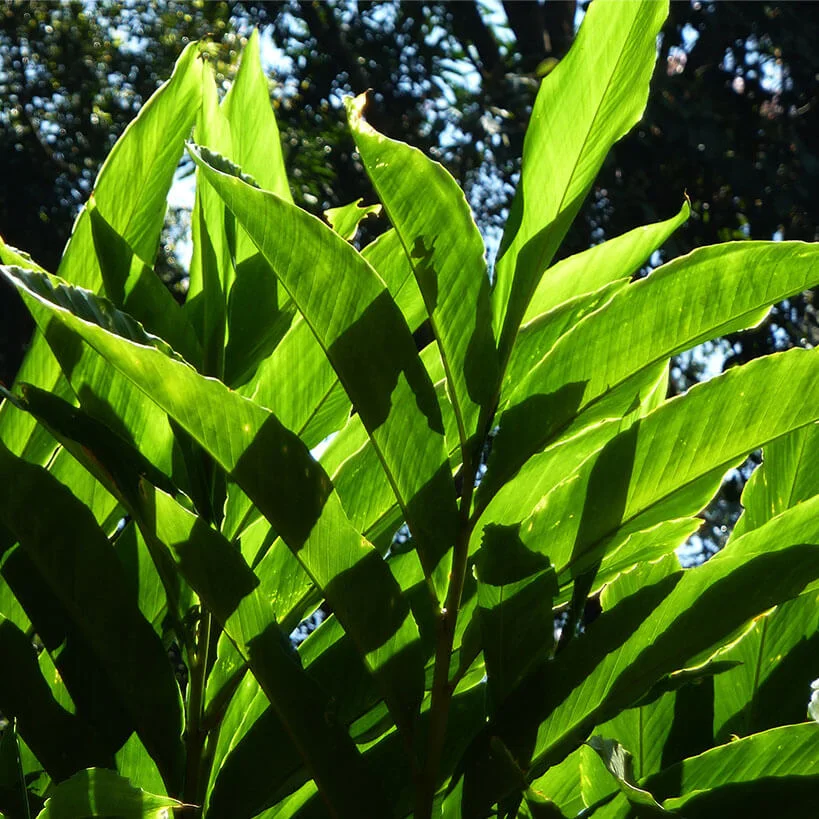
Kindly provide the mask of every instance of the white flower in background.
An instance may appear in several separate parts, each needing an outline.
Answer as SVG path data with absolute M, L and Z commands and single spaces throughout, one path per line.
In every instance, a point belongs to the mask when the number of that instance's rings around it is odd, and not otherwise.
M 812 681 L 811 686 L 812 694 L 808 706 L 808 713 L 811 718 L 818 722 L 819 722 L 819 679 Z

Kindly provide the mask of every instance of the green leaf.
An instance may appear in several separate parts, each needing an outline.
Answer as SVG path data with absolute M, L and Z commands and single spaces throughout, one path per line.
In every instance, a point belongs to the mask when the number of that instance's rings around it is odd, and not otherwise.
M 806 805 L 814 804 L 819 794 L 819 756 L 815 753 L 819 736 L 819 725 L 811 723 L 802 725 L 788 725 L 753 735 L 710 750 L 696 757 L 690 758 L 645 782 L 658 797 L 664 798 L 663 807 L 692 817 L 728 815 L 724 812 L 739 810 L 745 815 L 799 815 Z
M 262 69 L 258 31 L 254 30 L 245 46 L 237 75 L 224 100 L 221 107 L 230 130 L 230 150 L 227 154 L 256 180 L 259 185 L 288 201 L 292 200 L 284 165 L 280 136 L 271 104 L 269 82 Z M 228 337 L 225 355 L 225 377 L 228 384 L 234 385 L 255 368 L 274 347 L 283 315 L 279 312 L 283 306 L 275 275 L 244 230 L 239 227 L 236 231 L 234 260 L 235 280 L 229 290 L 227 302 Z
M 580 778 L 580 756 L 585 746 L 581 746 L 560 763 L 549 768 L 546 773 L 531 782 L 526 798 L 530 803 L 538 799 L 548 799 L 554 803 L 560 811 L 562 816 L 573 817 L 577 815 L 586 807 L 582 798 Z
M 638 122 L 647 101 L 649 81 L 656 57 L 656 37 L 667 13 L 667 4 L 647 0 L 637 3 L 597 2 L 589 7 L 571 51 L 542 82 L 525 137 L 521 178 L 504 234 L 495 271 L 495 285 L 492 293 L 496 334 L 502 361 L 506 361 L 532 294 L 574 218 L 610 147 Z
M 355 237 L 361 222 L 370 215 L 379 215 L 383 207 L 379 204 L 361 206 L 363 199 L 360 198 L 347 205 L 329 209 L 324 211 L 325 218 L 334 231 L 347 241 L 352 241 Z
M 490 697 L 499 705 L 533 666 L 550 656 L 554 643 L 554 619 L 551 602 L 557 591 L 556 577 L 547 559 L 526 549 L 517 537 L 514 529 L 490 528 L 484 532 L 484 542 L 476 562 L 478 612 Z
M 33 463 L 45 465 L 53 454 L 56 444 L 52 437 L 27 413 L 17 408 L 12 400 L 1 400 L 0 405 L 0 439 L 11 451 Z M 17 381 L 25 380 L 47 383 L 51 379 L 54 389 L 64 394 L 71 393 L 66 380 L 59 377 L 59 366 L 48 344 L 37 340 L 35 330 L 35 337 L 18 371 Z M 6 244 L 0 236 L 0 260 L 3 264 L 12 265 L 45 273 L 44 269 L 32 260 L 30 256 Z
M 234 276 L 233 262 L 227 232 L 232 222 L 219 198 L 197 171 L 197 186 L 191 220 L 191 231 L 193 244 L 187 297 L 183 308 L 198 336 L 203 352 L 201 372 L 219 377 L 224 374 L 224 351 L 227 338 L 227 293 Z M 214 69 L 207 63 L 203 72 L 202 103 L 193 136 L 226 153 L 230 151 L 230 128 L 219 105 Z
M 542 279 L 525 314 L 504 375 L 503 394 L 508 396 L 513 389 L 546 354 L 560 337 L 588 314 L 600 308 L 618 292 L 627 286 L 629 278 L 689 215 L 690 208 L 686 202 L 677 215 L 666 221 L 640 227 L 569 257 L 550 268 L 548 276 Z
M 432 385 L 417 355 L 409 329 L 377 274 L 351 246 L 316 218 L 276 197 L 211 168 L 192 147 L 191 155 L 260 248 L 316 336 L 362 418 L 392 484 L 413 533 L 428 576 L 437 573 L 439 592 L 448 573 L 449 549 L 454 542 L 457 523 L 455 492 L 444 449 L 442 414 Z M 280 226 L 274 233 L 267 229 L 273 221 Z
M 201 358 L 201 350 L 191 325 L 168 289 L 150 267 L 136 255 L 127 242 L 103 217 L 92 199 L 87 208 L 89 214 L 94 245 L 104 285 L 104 292 L 118 308 L 132 315 L 151 333 L 164 339 L 191 363 L 197 365 Z
M 564 304 L 583 295 L 588 296 L 613 282 L 626 280 L 634 274 L 668 238 L 676 229 L 686 222 L 690 214 L 690 207 L 687 200 L 676 215 L 666 220 L 641 226 L 560 261 L 550 268 L 547 276 L 541 280 L 534 292 L 523 319 L 524 326 Z
M 197 42 L 187 46 L 178 59 L 171 77 L 149 100 L 116 143 L 100 171 L 93 193 L 95 204 L 105 221 L 120 235 L 139 258 L 149 263 L 153 262 L 164 222 L 166 197 L 201 101 L 202 62 Z M 60 276 L 79 286 L 95 289 L 103 284 L 96 256 L 93 251 L 90 217 L 86 210 L 79 217 L 58 270 Z
M 178 162 L 200 105 L 202 64 L 198 44 L 192 43 L 182 52 L 171 77 L 144 105 L 117 142 L 100 170 L 93 193 L 95 204 L 106 221 L 124 240 L 139 258 L 152 263 L 164 223 L 165 201 Z M 103 280 L 95 252 L 89 211 L 85 209 L 79 216 L 59 267 L 60 275 L 76 284 L 94 290 L 102 289 Z M 44 464 L 53 449 L 53 440 L 43 431 L 37 430 L 30 417 L 15 411 L 6 401 L 0 409 L 0 437 L 17 454 L 23 454 L 34 463 Z M 47 389 L 67 393 L 58 365 L 42 335 L 37 333 L 17 378 Z M 3 256 L 4 263 L 19 263 L 19 258 L 12 261 Z M 29 260 L 22 267 L 31 267 Z
M 116 768 L 118 773 L 133 782 L 139 782 L 140 786 L 152 793 L 161 796 L 167 796 L 167 791 L 158 768 L 135 732 L 129 738 L 116 754 Z
M 690 517 L 703 508 L 716 491 L 725 472 L 749 452 L 790 431 L 812 423 L 818 411 L 810 389 L 819 375 L 819 354 L 798 349 L 754 361 L 690 390 L 687 394 L 668 402 L 618 435 L 583 463 L 582 467 L 543 498 L 532 516 L 521 525 L 521 537 L 525 545 L 548 554 L 563 583 L 568 576 L 576 576 L 602 557 L 602 550 L 615 548 L 627 536 L 667 521 Z M 709 434 L 719 418 L 725 433 L 717 437 Z M 759 406 L 771 407 L 771 413 L 760 414 Z M 617 559 L 626 559 L 622 551 Z
M 261 61 L 259 31 L 253 29 L 243 50 L 240 65 L 235 78 L 222 104 L 223 111 L 230 128 L 232 149 L 231 156 L 249 173 L 253 175 L 261 187 L 288 201 L 292 200 L 285 169 L 280 137 L 272 107 L 269 82 L 264 73 Z
M 492 330 L 492 318 L 483 243 L 463 193 L 445 169 L 405 143 L 391 140 L 376 132 L 362 117 L 366 96 L 346 100 L 349 123 L 361 158 L 409 259 L 430 318 L 433 332 L 440 349 L 458 423 L 465 465 L 469 454 L 467 447 L 477 428 L 479 416 L 488 412 L 495 395 L 497 376 L 497 356 Z
M 649 792 L 638 787 L 634 781 L 634 774 L 633 761 L 631 754 L 616 740 L 604 739 L 598 736 L 592 736 L 587 743 L 587 748 L 592 749 L 598 755 L 598 760 L 604 764 L 607 771 L 614 779 L 618 788 L 624 793 L 630 804 L 634 806 L 641 816 L 671 816 L 675 815 L 663 809 Z
M 388 290 L 404 316 L 408 326 L 412 332 L 416 332 L 428 316 L 425 303 L 414 274 L 410 261 L 405 252 L 398 233 L 393 228 L 382 234 L 362 250 L 361 254 L 377 272 L 387 286 Z
M 819 471 L 815 468 L 819 455 L 819 422 L 798 430 L 771 443 L 765 447 L 763 464 L 757 468 L 743 490 L 742 501 L 745 511 L 734 527 L 731 537 L 736 539 L 747 531 L 760 525 L 796 504 L 819 493 Z
M 87 652 L 96 669 L 105 670 L 95 681 L 101 689 L 94 694 L 71 687 L 64 665 L 61 669 L 76 702 L 82 695 L 87 703 L 109 691 L 114 695 L 118 715 L 110 714 L 111 723 L 123 723 L 136 730 L 157 761 L 170 788 L 180 776 L 182 719 L 178 689 L 160 639 L 138 609 L 134 596 L 130 594 L 119 561 L 87 507 L 45 470 L 16 457 L 0 444 L 0 474 L 17 488 L 12 498 L 5 494 L 0 497 L 0 521 L 20 543 L 18 557 L 27 561 L 28 573 L 17 572 L 8 554 L 5 558 L 3 576 L 23 601 L 44 643 L 67 664 L 75 651 Z
M 744 736 L 788 723 L 799 722 L 804 718 L 804 700 L 810 679 L 815 671 L 815 658 L 819 642 L 819 607 L 817 603 L 817 593 L 813 591 L 778 606 L 772 611 L 757 618 L 751 630 L 722 656 L 726 659 L 739 661 L 740 665 L 715 679 L 714 702 L 714 726 L 716 739 L 724 742 L 732 735 Z
M 113 771 L 102 768 L 91 768 L 77 773 L 54 789 L 37 819 L 78 819 L 82 817 L 103 817 L 115 815 L 124 819 L 161 819 L 169 815 L 170 810 L 184 807 L 183 803 L 165 796 L 148 793 Z

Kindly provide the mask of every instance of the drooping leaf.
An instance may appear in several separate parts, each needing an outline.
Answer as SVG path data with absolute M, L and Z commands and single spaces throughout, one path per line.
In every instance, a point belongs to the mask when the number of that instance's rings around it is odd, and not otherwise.
M 530 547 L 547 553 L 559 574 L 575 576 L 601 556 L 600 549 L 616 547 L 627 536 L 669 520 L 689 517 L 701 510 L 716 491 L 725 472 L 749 452 L 786 433 L 812 423 L 817 409 L 810 392 L 819 372 L 819 355 L 799 349 L 757 360 L 696 387 L 630 426 L 583 463 L 581 468 L 541 500 L 535 513 L 521 526 L 521 539 Z M 718 437 L 710 435 L 718 416 L 726 432 Z M 759 406 L 777 407 L 766 415 L 759 414 Z M 553 527 L 558 518 L 562 521 L 558 530 Z M 567 519 L 567 509 L 575 516 Z
M 675 216 L 663 221 L 641 226 L 560 261 L 550 268 L 548 276 L 542 279 L 536 288 L 523 319 L 524 325 L 552 311 L 556 308 L 582 295 L 589 295 L 612 282 L 630 278 L 668 238 L 678 228 L 687 221 L 690 214 L 690 206 L 685 202 Z
M 668 220 L 640 227 L 569 257 L 553 266 L 539 284 L 526 311 L 504 375 L 504 393 L 508 394 L 548 352 L 561 335 L 569 330 L 585 316 L 599 308 L 628 284 L 629 278 L 688 216 L 690 210 L 686 202 L 677 215 Z
M 744 242 L 701 248 L 656 270 L 650 276 L 614 294 L 610 300 L 562 336 L 542 360 L 502 398 L 501 432 L 493 449 L 493 459 L 504 464 L 505 473 L 520 464 L 581 412 L 581 419 L 593 420 L 604 414 L 601 407 L 609 397 L 621 393 L 624 404 L 617 407 L 617 415 L 624 414 L 636 391 L 633 387 L 650 368 L 663 364 L 669 357 L 715 337 L 749 327 L 761 320 L 770 304 L 819 283 L 819 250 L 807 244 L 796 242 L 780 247 L 767 243 Z M 504 423 L 512 428 L 504 433 Z

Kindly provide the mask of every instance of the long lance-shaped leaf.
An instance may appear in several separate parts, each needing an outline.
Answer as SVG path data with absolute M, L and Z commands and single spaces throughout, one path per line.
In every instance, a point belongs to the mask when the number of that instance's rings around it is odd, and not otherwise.
M 479 415 L 494 398 L 497 378 L 497 356 L 493 334 L 488 278 L 482 240 L 463 193 L 445 169 L 405 143 L 389 139 L 375 131 L 365 120 L 363 114 L 366 96 L 346 100 L 351 130 L 366 170 L 402 243 L 423 296 L 436 340 L 440 348 L 459 428 L 466 464 L 468 441 L 476 434 Z
M 166 196 L 200 104 L 202 63 L 198 43 L 190 43 L 178 59 L 171 77 L 151 98 L 117 142 L 100 170 L 94 189 L 95 204 L 104 218 L 140 258 L 150 263 L 155 257 L 164 220 Z M 79 217 L 58 270 L 60 275 L 78 286 L 96 289 L 103 283 L 94 250 L 90 219 L 85 210 Z
M 805 243 L 740 242 L 700 248 L 655 270 L 652 274 L 623 291 L 567 334 L 516 389 L 509 401 L 512 405 L 535 393 L 549 393 L 569 383 L 581 383 L 584 387 L 577 411 L 616 387 L 642 368 L 666 359 L 704 341 L 757 324 L 772 304 L 819 283 L 819 248 Z
M 193 248 L 190 266 L 189 289 L 183 309 L 197 332 L 203 351 L 203 358 L 200 370 L 206 374 L 222 377 L 224 370 L 224 356 L 227 328 L 227 291 L 235 275 L 227 231 L 232 221 L 215 192 L 198 175 L 191 221 Z M 193 134 L 196 139 L 204 139 L 223 153 L 230 153 L 230 130 L 219 104 L 214 69 L 206 63 L 202 79 L 202 104 Z
M 516 759 L 532 761 L 526 768 L 536 776 L 545 764 L 561 760 L 596 724 L 605 721 L 643 696 L 655 682 L 721 641 L 749 619 L 773 605 L 795 596 L 819 574 L 819 497 L 789 511 L 742 538 L 707 563 L 695 569 L 684 570 L 641 587 L 600 617 L 582 638 L 575 639 L 541 674 L 533 675 L 509 700 L 489 732 L 502 738 Z M 485 776 L 477 784 L 478 790 L 494 802 L 508 786 Z
M 312 458 L 303 443 L 270 413 L 235 393 L 216 380 L 204 378 L 183 361 L 169 356 L 163 344 L 142 333 L 137 342 L 114 334 L 89 321 L 78 318 L 61 304 L 63 297 L 54 295 L 57 290 L 78 302 L 87 301 L 99 314 L 118 312 L 89 293 L 58 284 L 40 275 L 13 268 L 2 268 L 34 313 L 45 311 L 94 348 L 189 433 L 220 464 L 258 506 L 321 589 L 381 684 L 399 722 L 406 724 L 418 706 L 423 686 L 417 627 L 389 569 L 367 541 L 352 528 L 325 472 Z M 120 314 L 107 326 L 139 328 Z
M 90 648 L 98 664 L 107 671 L 111 688 L 119 696 L 119 705 L 157 759 L 170 788 L 176 785 L 181 771 L 181 746 L 179 742 L 182 720 L 178 692 L 162 643 L 140 612 L 124 578 L 121 566 L 104 533 L 99 529 L 90 511 L 45 469 L 17 458 L 0 444 L 0 472 L 5 484 L 17 487 L 13 497 L 5 492 L 0 499 L 0 514 L 4 527 L 18 539 L 34 574 L 29 578 L 17 577 L 21 597 L 30 583 L 42 583 L 58 603 L 64 620 L 51 622 L 36 617 L 35 622 L 46 640 L 71 642 L 72 632 Z M 33 597 L 27 602 L 34 607 L 46 601 Z
M 119 139 L 100 170 L 94 190 L 95 203 L 106 220 L 140 258 L 149 262 L 154 259 L 164 221 L 165 201 L 177 164 L 200 104 L 202 63 L 198 44 L 192 43 L 182 52 L 171 77 L 147 102 Z M 95 252 L 89 212 L 85 209 L 78 218 L 59 268 L 60 276 L 97 292 L 104 284 Z M 0 409 L 0 436 L 19 454 L 28 446 L 34 462 L 43 463 L 41 453 L 54 445 L 45 433 L 32 425 L 32 419 L 5 403 Z M 44 338 L 37 332 L 19 378 L 53 391 L 63 381 L 59 367 Z M 9 260 L 3 256 L 4 263 L 20 264 L 19 260 Z M 68 394 L 64 382 L 59 388 L 62 394 Z M 27 445 L 20 441 L 35 438 Z
M 763 451 L 763 463 L 753 474 L 744 488 L 741 501 L 745 511 L 735 526 L 730 538 L 736 538 L 796 504 L 819 493 L 819 469 L 815 468 L 819 460 L 819 422 L 770 443 Z
M 815 389 L 819 372 L 819 354 L 799 349 L 759 359 L 694 388 L 685 395 L 668 402 L 611 440 L 576 473 L 543 499 L 531 517 L 521 527 L 521 537 L 529 547 L 547 553 L 557 571 L 575 576 L 601 555 L 600 550 L 615 534 L 620 538 L 669 520 L 689 517 L 703 508 L 717 489 L 725 472 L 751 451 L 784 434 L 813 422 L 818 412 Z M 711 435 L 718 417 L 724 434 Z M 582 510 L 580 514 L 568 518 L 567 510 Z M 759 413 L 761 405 L 770 408 L 764 416 Z
M 211 167 L 193 147 L 190 152 L 205 175 L 268 260 L 320 342 L 368 430 L 415 537 L 428 576 L 435 576 L 439 594 L 445 586 L 458 522 L 454 487 L 444 447 L 442 414 L 434 389 L 418 356 L 407 324 L 378 275 L 350 245 L 316 218 L 281 199 Z
M 271 104 L 269 82 L 262 69 L 258 31 L 253 31 L 245 47 L 237 75 L 221 106 L 221 110 L 230 129 L 231 149 L 228 155 L 257 181 L 259 185 L 288 201 L 292 200 L 284 165 L 280 136 Z M 280 292 L 275 275 L 246 232 L 239 227 L 235 236 L 235 280 L 227 295 L 228 340 L 225 355 L 225 382 L 232 386 L 247 372 L 251 372 L 273 347 L 278 336 L 275 322 L 271 322 L 271 315 L 278 317 L 287 295 Z
M 245 379 L 274 347 L 277 340 L 277 316 L 281 305 L 275 276 L 244 231 L 236 228 L 235 221 L 216 194 L 199 175 L 192 219 L 194 242 L 188 299 L 184 308 L 196 324 L 206 349 L 206 372 L 221 374 L 223 367 L 226 382 L 233 386 Z M 239 164 L 265 188 L 289 200 L 290 194 L 284 169 L 279 133 L 271 107 L 268 83 L 260 64 L 258 33 L 254 31 L 250 38 L 231 88 L 220 106 L 214 71 L 207 66 L 204 73 L 202 109 L 195 131 L 197 141 L 210 145 Z
M 628 132 L 641 116 L 648 97 L 648 84 L 656 57 L 656 37 L 667 12 L 667 3 L 650 0 L 626 3 L 594 1 L 586 15 L 571 51 L 541 84 L 525 139 L 521 177 L 505 232 L 495 270 L 496 283 L 493 292 L 494 319 L 502 363 L 507 357 L 532 294 L 569 227 L 612 144 Z
M 270 87 L 261 63 L 259 33 L 255 29 L 251 34 L 245 47 L 237 75 L 222 104 L 223 113 L 230 126 L 233 159 L 251 174 L 263 188 L 288 201 L 293 201 L 286 174 L 278 127 L 271 104 Z
M 763 318 L 769 305 L 819 283 L 819 249 L 804 243 L 755 242 L 726 244 L 697 250 L 656 270 L 652 275 L 615 294 L 610 301 L 560 338 L 553 348 L 512 391 L 500 420 L 501 430 L 510 421 L 548 403 L 550 410 L 547 420 L 527 425 L 527 440 L 512 433 L 498 435 L 496 458 L 514 466 L 578 414 L 603 404 L 607 397 L 626 389 L 642 372 L 708 339 L 754 325 Z
M 646 780 L 645 785 L 662 799 L 664 808 L 686 816 L 765 815 L 798 816 L 819 798 L 819 755 L 815 752 L 819 741 L 819 725 L 811 723 L 803 725 L 788 725 L 753 735 L 707 751 Z
M 560 261 L 549 269 L 549 275 L 541 280 L 534 293 L 524 316 L 523 323 L 528 323 L 583 294 L 589 294 L 614 281 L 631 277 L 669 237 L 679 227 L 686 222 L 690 214 L 690 205 L 685 201 L 678 213 L 664 221 L 643 225 Z

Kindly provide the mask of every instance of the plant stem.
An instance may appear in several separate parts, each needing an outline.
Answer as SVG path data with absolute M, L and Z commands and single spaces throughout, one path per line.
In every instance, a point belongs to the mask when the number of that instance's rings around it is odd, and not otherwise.
M 199 781 L 202 765 L 202 757 L 206 735 L 203 724 L 204 695 L 208 666 L 208 661 L 212 616 L 210 612 L 203 609 L 196 644 L 196 650 L 192 658 L 188 684 L 188 697 L 186 736 L 186 770 L 183 801 L 190 804 L 202 804 L 200 793 Z
M 464 464 L 458 536 L 453 549 L 452 569 L 445 604 L 439 615 L 429 719 L 427 754 L 417 793 L 416 819 L 431 819 L 439 768 L 446 736 L 448 716 L 453 690 L 449 677 L 452 652 L 458 616 L 468 563 L 470 537 L 472 528 L 469 520 L 471 503 L 475 480 L 475 469 L 472 465 L 470 457 Z

